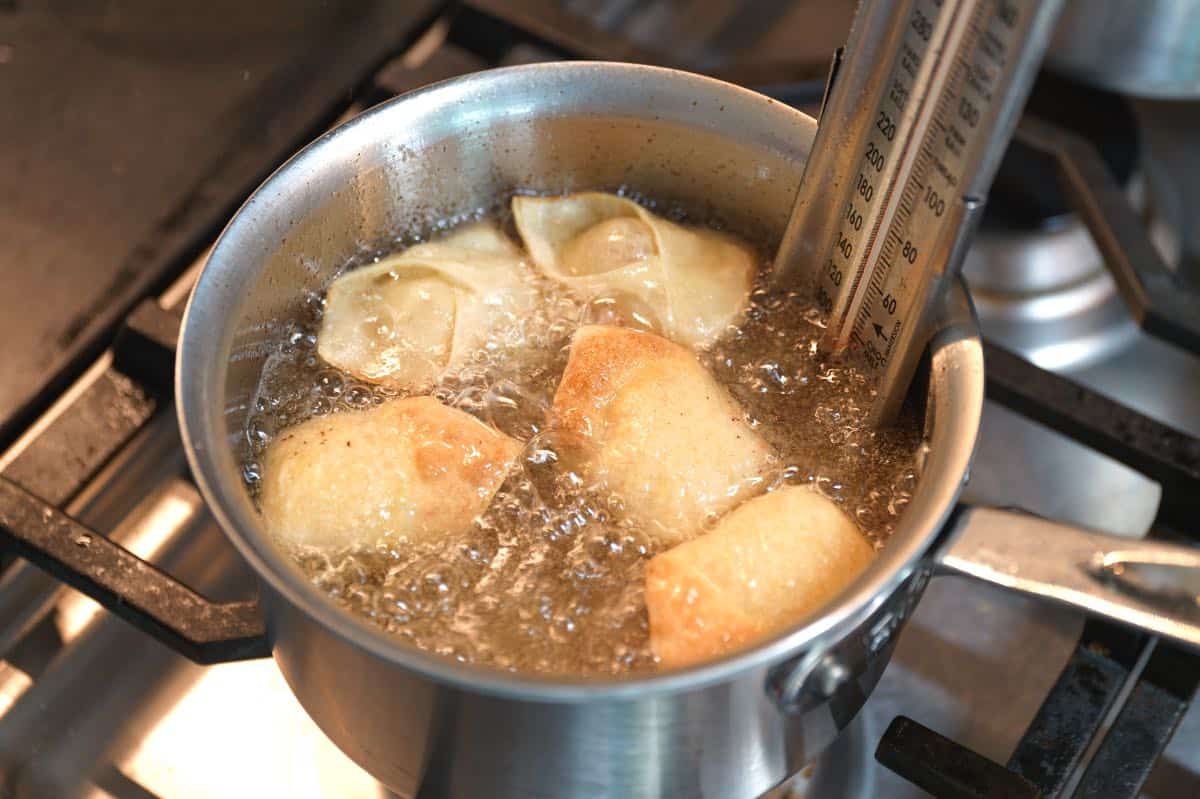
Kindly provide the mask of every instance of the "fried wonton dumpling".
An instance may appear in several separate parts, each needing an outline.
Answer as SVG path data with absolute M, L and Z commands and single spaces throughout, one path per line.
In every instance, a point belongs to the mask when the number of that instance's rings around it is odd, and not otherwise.
M 751 250 L 728 235 L 705 229 L 687 228 L 658 217 L 632 201 L 611 194 L 590 192 L 557 197 L 513 197 L 512 206 L 515 222 L 532 260 L 542 272 L 564 284 L 583 300 L 607 297 L 629 316 L 653 315 L 647 322 L 671 340 L 691 346 L 707 345 L 740 315 L 747 301 L 756 266 Z
M 313 418 L 281 433 L 269 446 L 263 458 L 260 505 L 269 532 L 285 543 L 323 547 L 370 546 L 389 540 L 421 541 L 465 532 L 488 505 L 523 447 L 521 443 L 491 428 L 465 412 L 442 405 L 430 396 L 394 399 L 367 410 L 341 412 Z
M 807 486 L 787 486 L 750 500 L 721 519 L 708 533 L 651 558 L 646 567 L 646 594 L 652 649 L 665 667 L 690 665 L 740 648 L 799 622 L 838 593 L 865 569 L 875 555 L 871 545 L 836 504 Z
M 771 448 L 748 425 L 744 412 L 688 349 L 654 334 L 616 327 L 584 326 L 575 333 L 565 371 L 554 399 L 553 412 L 569 461 L 622 498 L 627 516 L 637 521 L 650 536 L 669 545 L 694 537 L 711 520 L 760 489 L 762 476 L 774 458 Z
M 461 364 L 490 338 L 500 335 L 533 308 L 538 296 L 518 248 L 494 226 L 479 222 L 438 241 L 417 245 L 374 264 L 348 271 L 329 286 L 317 344 L 319 353 L 327 362 L 362 379 L 408 390 L 427 388 L 446 370 Z

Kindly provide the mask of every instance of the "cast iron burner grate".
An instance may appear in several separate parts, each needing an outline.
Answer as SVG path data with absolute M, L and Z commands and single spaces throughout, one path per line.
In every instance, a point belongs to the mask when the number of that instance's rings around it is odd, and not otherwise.
M 170 403 L 178 311 L 147 299 L 126 319 L 101 378 L 77 395 L 51 425 L 31 429 L 17 458 L 0 465 L 0 537 L 6 549 L 49 569 L 56 577 L 92 595 L 113 612 L 196 661 L 217 662 L 264 654 L 263 627 L 240 603 L 213 603 L 193 595 L 181 597 L 173 581 L 117 544 L 83 526 L 61 510 L 102 465 L 130 447 L 157 407 Z M 884 765 L 939 797 L 1136 797 L 1200 684 L 1200 656 L 1107 623 L 1087 622 L 1072 655 L 1007 764 L 996 764 L 908 718 L 898 717 L 883 735 L 875 757 Z M 987 397 L 1136 470 L 1162 485 L 1162 501 L 1150 535 L 1185 539 L 1200 510 L 1200 441 L 986 342 Z M 1018 131 L 1019 144 L 1051 158 L 1066 199 L 1092 232 L 1136 320 L 1146 332 L 1200 356 L 1200 297 L 1181 287 L 1155 251 L 1118 184 L 1090 143 L 1045 121 L 1028 116 Z M 456 6 L 431 29 L 433 53 L 414 69 L 397 62 L 377 75 L 359 98 L 361 107 L 438 79 L 501 64 L 569 57 L 656 60 L 647 53 L 566 13 L 545 21 L 481 0 Z M 805 83 L 772 92 L 803 105 L 817 101 L 821 89 Z M 207 225 L 179 249 L 179 266 L 204 243 Z M 199 616 L 181 609 L 198 601 L 206 610 Z M 64 451 L 87 454 L 64 459 Z

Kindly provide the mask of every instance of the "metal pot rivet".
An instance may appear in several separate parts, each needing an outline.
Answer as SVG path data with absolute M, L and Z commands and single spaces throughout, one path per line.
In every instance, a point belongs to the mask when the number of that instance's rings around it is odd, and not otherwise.
M 847 682 L 852 676 L 850 669 L 844 664 L 830 656 L 826 656 L 817 667 L 810 679 L 813 690 L 823 699 L 832 698 L 839 688 Z

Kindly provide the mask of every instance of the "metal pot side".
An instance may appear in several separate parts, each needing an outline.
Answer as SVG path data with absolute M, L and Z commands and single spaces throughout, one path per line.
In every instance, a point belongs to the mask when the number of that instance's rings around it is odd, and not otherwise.
M 969 304 L 959 283 L 949 292 L 928 365 L 927 432 L 930 447 L 918 489 L 891 541 L 866 573 L 816 617 L 753 649 L 703 666 L 634 680 L 551 680 L 457 664 L 407 647 L 326 600 L 265 535 L 242 481 L 237 455 L 245 417 L 263 364 L 311 292 L 320 292 L 333 270 L 360 252 L 437 220 L 491 206 L 517 189 L 554 192 L 626 186 L 666 203 L 676 202 L 772 246 L 782 234 L 816 127 L 812 118 L 750 91 L 684 72 L 625 64 L 560 62 L 484 72 L 442 83 L 381 105 L 317 140 L 276 172 L 245 204 L 217 242 L 189 304 L 179 349 L 177 396 L 184 437 L 196 480 L 227 534 L 262 579 L 262 602 L 275 658 L 299 700 L 328 735 L 365 769 L 403 796 L 585 797 L 756 797 L 790 776 L 822 750 L 859 710 L 886 664 L 895 634 L 919 597 L 927 573 L 918 568 L 954 505 L 972 455 L 983 399 L 982 357 Z
M 1065 4 L 1046 56 L 1047 66 L 1090 85 L 1116 92 L 1151 98 L 1184 100 L 1200 98 L 1200 5 L 1191 0 L 1143 0 L 1134 4 L 1117 0 L 1075 0 Z

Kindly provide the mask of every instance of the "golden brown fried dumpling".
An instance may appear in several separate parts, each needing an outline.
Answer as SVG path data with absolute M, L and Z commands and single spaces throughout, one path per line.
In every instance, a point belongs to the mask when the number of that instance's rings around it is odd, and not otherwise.
M 745 306 L 754 276 L 755 261 L 751 250 L 730 236 L 705 229 L 686 228 L 656 216 L 630 200 L 604 193 L 592 192 L 556 197 L 513 197 L 512 206 L 516 226 L 535 265 L 547 275 L 563 283 L 585 302 L 603 296 L 643 324 L 649 324 L 672 340 L 694 347 L 712 342 L 729 324 L 734 323 Z M 641 319 L 647 313 L 655 319 Z
M 313 418 L 280 434 L 264 453 L 260 505 L 268 530 L 283 542 L 323 547 L 370 546 L 393 538 L 414 542 L 464 532 L 491 501 L 523 445 L 499 432 L 464 412 L 448 407 L 429 397 L 395 399 L 366 410 L 341 412 Z
M 650 536 L 670 545 L 697 535 L 708 520 L 732 508 L 760 486 L 762 474 L 773 458 L 771 448 L 750 428 L 743 411 L 688 349 L 656 335 L 618 327 L 586 326 L 575 332 L 566 368 L 554 399 L 553 412 L 569 458 L 593 479 L 604 483 L 622 499 L 626 514 L 638 522 Z
M 510 328 L 533 307 L 538 298 L 519 250 L 494 225 L 474 224 L 436 242 L 418 245 L 371 265 L 349 271 L 330 284 L 318 338 L 318 353 L 329 363 L 360 378 L 402 389 L 419 389 L 429 386 L 446 370 L 461 364 L 490 338 Z
M 646 567 L 646 603 L 648 608 L 652 649 L 666 667 L 688 665 L 729 652 L 793 625 L 837 594 L 865 569 L 875 554 L 870 544 L 837 505 L 809 487 L 788 486 L 750 500 L 721 519 L 708 533 L 651 558 Z

